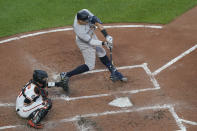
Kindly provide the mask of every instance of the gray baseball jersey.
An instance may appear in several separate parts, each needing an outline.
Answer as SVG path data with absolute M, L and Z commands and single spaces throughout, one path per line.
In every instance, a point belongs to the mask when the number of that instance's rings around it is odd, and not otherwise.
M 73 26 L 75 34 L 76 34 L 76 41 L 77 45 L 82 53 L 83 57 L 85 61 L 85 63 L 89 68 L 89 70 L 93 70 L 95 66 L 95 61 L 96 57 L 95 54 L 99 55 L 97 56 L 100 57 L 104 57 L 106 55 L 106 51 L 105 50 L 102 46 L 102 41 L 98 40 L 98 39 L 95 33 L 94 34 L 95 27 L 92 23 L 88 22 L 87 24 L 83 25 L 78 23 L 77 16 L 77 14 L 75 17 Z M 89 10 L 85 9 L 82 9 L 89 13 L 90 16 L 94 16 Z

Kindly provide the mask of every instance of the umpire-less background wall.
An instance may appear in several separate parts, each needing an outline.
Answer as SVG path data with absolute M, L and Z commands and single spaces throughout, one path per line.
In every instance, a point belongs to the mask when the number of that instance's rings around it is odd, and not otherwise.
M 65 96 L 63 90 L 59 88 L 55 88 L 49 89 L 50 96 L 53 100 L 53 108 L 45 120 L 45 129 L 50 130 L 99 130 L 109 131 L 112 130 L 135 130 L 146 131 L 147 129 L 152 131 L 165 130 L 172 131 L 176 130 L 189 131 L 195 131 L 197 128 L 196 124 L 197 120 L 196 85 L 197 64 L 196 60 L 197 54 L 196 50 L 197 46 L 197 41 L 196 37 L 197 29 L 196 24 L 197 20 L 195 16 L 197 12 L 196 7 L 167 25 L 150 25 L 142 26 L 138 25 L 132 28 L 109 28 L 108 31 L 115 39 L 113 54 L 115 63 L 129 79 L 128 83 L 112 83 L 109 78 L 109 73 L 102 70 L 104 67 L 97 61 L 96 73 L 90 73 L 74 77 L 71 79 L 71 95 L 69 98 Z M 83 63 L 82 57 L 74 41 L 75 37 L 71 27 L 68 32 L 65 28 L 62 31 L 56 32 L 33 36 L 27 34 L 9 38 L 2 38 L 0 48 L 1 55 L 0 70 L 0 88 L 0 112 L 1 110 L 0 119 L 0 129 L 19 130 L 29 129 L 25 124 L 26 121 L 20 118 L 16 115 L 14 106 L 16 97 L 24 84 L 30 79 L 34 69 L 43 69 L 50 73 L 50 79 L 55 79 L 58 72 L 70 70 L 74 66 Z M 134 106 L 117 107 L 108 104 L 119 98 L 127 98 Z M 159 28 L 146 28 L 151 26 Z M 99 38 L 103 38 L 99 33 Z

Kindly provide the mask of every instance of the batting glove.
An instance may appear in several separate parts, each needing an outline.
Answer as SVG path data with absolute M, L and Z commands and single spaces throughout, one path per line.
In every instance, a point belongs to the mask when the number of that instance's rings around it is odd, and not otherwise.
M 113 43 L 113 39 L 112 36 L 107 35 L 106 37 L 106 41 L 111 44 Z
M 113 46 L 113 43 L 103 42 L 102 41 L 102 45 L 105 45 L 109 50 L 111 48 L 112 50 Z

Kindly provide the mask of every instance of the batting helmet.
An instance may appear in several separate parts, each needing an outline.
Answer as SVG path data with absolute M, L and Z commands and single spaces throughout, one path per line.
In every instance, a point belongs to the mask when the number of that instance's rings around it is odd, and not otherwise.
M 88 12 L 84 10 L 80 11 L 77 13 L 77 19 L 80 20 L 87 22 L 88 22 L 90 16 Z
M 42 70 L 34 70 L 33 77 L 33 79 L 34 81 L 44 85 L 46 85 L 47 80 L 48 76 L 47 72 Z

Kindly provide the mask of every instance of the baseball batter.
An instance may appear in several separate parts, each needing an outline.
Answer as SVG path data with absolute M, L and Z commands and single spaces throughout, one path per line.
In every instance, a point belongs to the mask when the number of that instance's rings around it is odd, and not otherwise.
M 101 46 L 105 45 L 108 49 L 113 47 L 113 40 L 112 36 L 108 35 L 107 31 L 104 28 L 100 19 L 93 14 L 88 10 L 86 9 L 82 9 L 77 13 L 75 17 L 73 26 L 75 34 L 76 34 L 76 43 L 82 53 L 85 63 L 85 64 L 79 66 L 73 70 L 69 72 L 64 72 L 60 73 L 60 75 L 61 79 L 66 81 L 67 83 L 67 88 L 66 92 L 69 92 L 69 78 L 75 75 L 86 72 L 87 71 L 93 70 L 95 67 L 95 63 L 96 55 L 97 55 L 102 63 L 108 68 L 111 73 L 111 77 L 110 75 L 111 80 L 116 81 L 118 80 L 125 81 L 128 79 L 125 77 L 119 72 L 117 70 L 112 64 L 108 57 L 107 57 L 105 49 Z M 99 40 L 94 32 L 96 30 L 96 26 L 99 29 L 104 36 L 106 40 L 107 41 L 101 41 Z
M 33 79 L 28 82 L 22 89 L 22 90 L 17 98 L 16 103 L 16 110 L 18 115 L 23 118 L 28 118 L 28 125 L 35 128 L 40 129 L 38 128 L 43 128 L 43 125 L 40 124 L 40 122 L 47 114 L 51 108 L 52 107 L 52 103 L 50 99 L 48 97 L 47 99 L 48 93 L 45 89 L 46 87 L 50 87 L 54 86 L 63 87 L 63 82 L 47 82 L 48 76 L 48 75 L 45 71 L 39 70 L 35 70 L 33 74 Z

